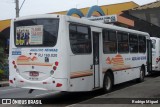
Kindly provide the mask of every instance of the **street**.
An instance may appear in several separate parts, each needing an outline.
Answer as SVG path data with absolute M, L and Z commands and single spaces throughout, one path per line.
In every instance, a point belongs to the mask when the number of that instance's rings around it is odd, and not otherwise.
M 142 83 L 137 83 L 134 81 L 132 81 L 120 84 L 113 87 L 113 91 L 107 94 L 104 94 L 99 90 L 91 92 L 66 92 L 50 91 L 34 90 L 33 93 L 29 94 L 28 93 L 29 90 L 27 89 L 9 87 L 1 87 L 0 90 L 0 98 L 45 98 L 49 100 L 52 100 L 53 105 L 59 105 L 68 106 L 74 104 L 80 103 L 80 102 L 85 104 L 89 102 L 86 101 L 91 101 L 92 104 L 92 100 L 96 97 L 97 98 L 150 98 L 150 97 L 154 98 L 158 98 L 160 94 L 159 89 L 160 85 L 154 84 L 152 83 L 158 83 L 160 78 L 160 73 L 157 73 L 146 77 L 144 82 Z M 154 86 L 149 86 L 151 85 L 156 85 Z M 98 101 L 97 103 L 99 104 Z M 105 103 L 104 101 L 103 103 Z M 107 103 L 109 103 L 108 101 Z M 150 91 L 151 90 L 153 91 Z

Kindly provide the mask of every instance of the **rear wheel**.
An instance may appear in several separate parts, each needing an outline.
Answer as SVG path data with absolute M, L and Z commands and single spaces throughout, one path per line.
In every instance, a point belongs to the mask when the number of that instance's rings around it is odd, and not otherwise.
M 106 92 L 110 92 L 112 88 L 113 84 L 113 77 L 110 72 L 107 72 L 104 77 L 103 84 L 103 90 L 106 94 Z
M 138 78 L 138 82 L 143 82 L 144 80 L 145 74 L 145 70 L 141 67 L 140 73 L 140 77 Z

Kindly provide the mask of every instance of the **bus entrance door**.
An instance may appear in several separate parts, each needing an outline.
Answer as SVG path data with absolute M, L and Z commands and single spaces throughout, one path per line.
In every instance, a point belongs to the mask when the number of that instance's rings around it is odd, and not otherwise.
M 99 37 L 100 33 L 96 32 L 91 33 L 93 34 L 93 63 L 94 77 L 94 88 L 96 88 L 100 86 L 100 80 L 99 65 Z

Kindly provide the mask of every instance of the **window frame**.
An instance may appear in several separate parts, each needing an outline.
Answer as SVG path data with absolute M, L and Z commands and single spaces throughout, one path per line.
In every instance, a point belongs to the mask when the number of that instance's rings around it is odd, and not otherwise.
M 127 32 L 119 31 L 118 30 L 116 34 L 117 36 L 117 52 L 121 54 L 128 54 L 129 52 L 129 33 Z M 127 43 L 128 47 L 128 51 L 126 52 L 119 52 L 119 43 Z M 127 42 L 119 42 L 118 37 L 118 33 L 120 33 L 122 37 L 123 36 L 125 35 L 123 34 L 127 35 L 127 40 L 128 38 Z M 123 40 L 123 37 L 122 38 Z
M 117 43 L 117 37 L 116 30 L 104 29 L 102 30 L 102 34 L 103 38 L 102 36 L 103 40 L 103 54 L 116 54 L 118 50 Z M 115 43 L 115 51 L 113 52 L 109 51 L 111 52 L 107 51 L 109 52 L 106 51 L 105 53 L 104 48 L 107 48 L 104 46 L 104 42 L 105 44 L 110 43 Z M 111 41 L 109 38 L 110 38 L 110 33 L 115 33 L 115 37 L 116 37 L 115 41 Z M 107 35 L 108 37 L 107 36 L 108 40 L 107 42 L 104 38 L 105 35 L 106 37 L 105 33 L 107 32 Z
M 90 26 L 83 24 L 74 23 L 70 23 L 68 29 L 69 27 L 69 41 L 71 52 L 75 55 L 87 55 L 92 54 L 92 43 L 91 30 Z M 89 41 L 90 47 L 90 51 L 87 53 L 75 53 L 73 50 L 71 42 L 70 34 L 71 30 L 70 32 L 70 26 L 76 26 L 76 35 L 78 32 L 77 28 L 78 26 L 83 27 L 87 27 L 88 29 L 88 36 L 90 37 L 90 41 L 89 39 L 90 43 Z
M 28 19 L 17 21 L 14 21 L 14 26 L 13 24 L 14 28 L 14 45 L 17 47 L 25 48 L 32 47 L 52 47 L 56 46 L 58 39 L 59 31 L 60 27 L 59 29 L 60 25 L 60 19 L 58 18 L 38 18 L 34 19 L 35 18 L 31 19 Z M 16 22 L 20 22 L 34 20 L 49 20 L 47 19 L 52 20 L 57 20 L 58 22 L 58 26 L 56 30 L 57 30 L 57 32 L 55 44 L 49 45 L 44 45 L 44 35 L 43 36 L 43 42 L 42 40 L 43 44 L 37 45 L 16 45 L 16 34 L 15 30 L 16 32 L 16 27 L 21 27 L 19 26 L 15 26 L 15 24 Z M 39 25 L 37 23 L 34 25 L 30 25 L 32 24 L 26 25 L 22 25 L 25 26 L 32 26 Z M 43 33 L 44 33 L 44 29 L 43 28 Z
M 146 53 L 147 51 L 147 40 L 146 36 L 142 35 L 138 35 L 138 52 L 141 53 Z M 141 52 L 143 51 L 140 52 L 140 44 L 139 37 L 144 37 L 145 39 L 145 51 Z
M 139 48 L 138 35 L 137 34 L 129 33 L 129 52 L 132 54 L 139 53 Z M 134 52 L 130 50 L 130 45 L 132 44 L 132 45 L 136 43 L 132 43 L 130 41 L 130 37 L 132 36 L 136 36 L 137 38 L 137 52 Z

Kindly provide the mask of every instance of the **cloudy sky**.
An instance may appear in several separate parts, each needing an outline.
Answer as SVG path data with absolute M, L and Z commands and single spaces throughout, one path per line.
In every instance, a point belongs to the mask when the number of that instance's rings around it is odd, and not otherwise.
M 37 14 L 41 14 L 55 12 L 68 10 L 72 8 L 79 8 L 90 7 L 94 5 L 97 5 L 97 1 L 99 6 L 103 5 L 107 5 L 112 4 L 125 2 L 132 1 L 130 0 L 25 0 L 25 2 L 20 12 L 20 16 L 23 16 Z M 13 18 L 15 17 L 15 0 L 0 0 L 0 20 L 3 20 Z M 140 5 L 142 5 L 156 1 L 158 0 L 131 0 Z M 21 5 L 24 0 L 19 0 L 20 3 L 19 3 L 21 7 Z

